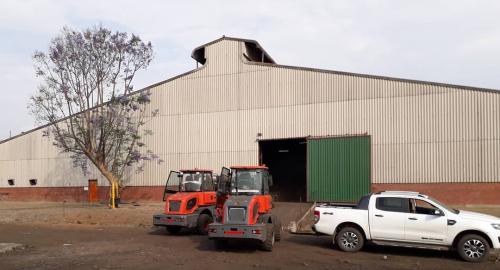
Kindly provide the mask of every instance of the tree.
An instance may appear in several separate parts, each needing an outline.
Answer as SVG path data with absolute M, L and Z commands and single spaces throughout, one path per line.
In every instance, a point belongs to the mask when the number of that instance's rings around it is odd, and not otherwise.
M 33 57 L 36 75 L 41 81 L 36 94 L 31 97 L 29 107 L 38 123 L 49 124 L 43 135 L 53 137 L 53 144 L 71 157 L 74 165 L 80 167 L 86 175 L 89 169 L 88 160 L 92 163 L 109 182 L 113 193 L 119 187 L 124 187 L 123 177 L 128 167 L 135 166 L 140 170 L 146 161 L 153 160 L 161 161 L 152 151 L 145 150 L 144 137 L 153 134 L 150 130 L 144 129 L 145 119 L 156 115 L 158 111 L 151 111 L 147 106 L 150 102 L 150 91 L 133 92 L 132 81 L 137 71 L 147 68 L 154 56 L 151 42 L 145 43 L 138 36 L 120 32 L 113 32 L 99 25 L 80 32 L 65 27 L 60 34 L 52 40 L 47 53 L 36 51 Z M 114 199 L 111 204 L 114 208 Z

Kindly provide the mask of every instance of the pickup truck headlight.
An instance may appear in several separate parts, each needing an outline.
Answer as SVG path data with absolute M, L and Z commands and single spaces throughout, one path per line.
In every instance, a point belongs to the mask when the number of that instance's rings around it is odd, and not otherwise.
M 494 229 L 499 230 L 500 230 L 500 224 L 499 223 L 495 224 L 496 223 L 492 224 L 491 224 Z

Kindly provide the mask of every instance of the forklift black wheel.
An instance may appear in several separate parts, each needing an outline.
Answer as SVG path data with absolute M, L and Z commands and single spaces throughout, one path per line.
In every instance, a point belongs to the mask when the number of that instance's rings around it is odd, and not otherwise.
M 213 222 L 213 220 L 211 216 L 207 214 L 202 214 L 198 217 L 197 226 L 197 232 L 202 235 L 207 235 L 208 233 L 208 225 Z
M 281 222 L 277 221 L 276 223 L 275 230 L 275 240 L 279 242 L 281 239 L 281 233 L 282 229 Z
M 179 226 L 166 226 L 166 230 L 171 234 L 174 235 L 179 233 L 181 229 L 181 227 Z
M 275 231 L 273 227 L 272 229 L 268 230 L 266 239 L 265 241 L 261 243 L 261 249 L 265 251 L 272 251 L 276 239 L 275 235 Z

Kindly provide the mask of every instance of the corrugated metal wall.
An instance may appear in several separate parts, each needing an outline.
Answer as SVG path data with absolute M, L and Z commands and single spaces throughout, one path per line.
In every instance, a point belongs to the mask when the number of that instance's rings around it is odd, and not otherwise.
M 145 143 L 166 161 L 161 165 L 150 162 L 139 175 L 132 170 L 126 178 L 130 186 L 163 185 L 170 170 L 193 167 L 207 167 L 218 171 L 222 165 L 239 164 L 254 164 L 258 162 L 257 133 L 262 133 L 262 139 L 353 134 L 369 134 L 372 140 L 372 183 L 488 182 L 500 182 L 500 94 L 454 88 L 449 86 L 427 84 L 398 80 L 263 64 L 250 63 L 242 57 L 245 47 L 241 41 L 222 40 L 205 48 L 207 63 L 196 71 L 153 87 L 151 109 L 160 109 L 160 115 L 147 123 L 155 134 Z M 98 178 L 97 171 L 86 177 L 72 167 L 70 159 L 58 153 L 47 138 L 42 137 L 39 130 L 0 144 L 0 187 L 8 186 L 7 179 L 14 178 L 17 186 L 27 186 L 29 178 L 37 178 L 40 186 L 86 185 L 88 178 Z
M 339 202 L 355 202 L 362 196 L 370 192 L 371 187 L 370 164 L 370 138 L 366 136 L 357 136 L 355 137 L 313 139 L 308 140 L 307 147 L 307 200 L 318 202 L 334 201 Z

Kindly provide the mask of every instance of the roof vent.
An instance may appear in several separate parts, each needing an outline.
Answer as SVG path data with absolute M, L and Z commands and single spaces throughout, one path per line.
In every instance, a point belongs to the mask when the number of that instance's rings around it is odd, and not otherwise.
M 197 49 L 193 51 L 192 56 L 192 58 L 196 60 L 199 63 L 203 65 L 206 63 L 205 52 L 205 48 L 203 47 L 198 49 Z
M 253 40 L 222 36 L 222 37 L 218 39 L 199 46 L 192 51 L 191 57 L 196 60 L 196 62 L 203 65 L 207 62 L 206 49 L 207 46 L 211 46 L 221 41 L 236 41 L 244 44 L 243 57 L 245 57 L 248 61 L 253 62 L 268 63 L 275 64 L 274 60 L 270 56 L 260 45 L 257 41 Z M 209 57 L 215 57 L 211 53 L 209 49 Z M 241 57 L 241 55 L 237 55 L 237 57 Z M 220 57 L 227 57 L 227 55 L 223 55 L 225 56 Z
M 270 63 L 274 63 L 274 62 L 269 56 L 258 44 L 259 43 L 251 42 L 245 42 L 245 51 L 247 51 L 243 54 L 245 58 L 249 61 L 253 62 Z

